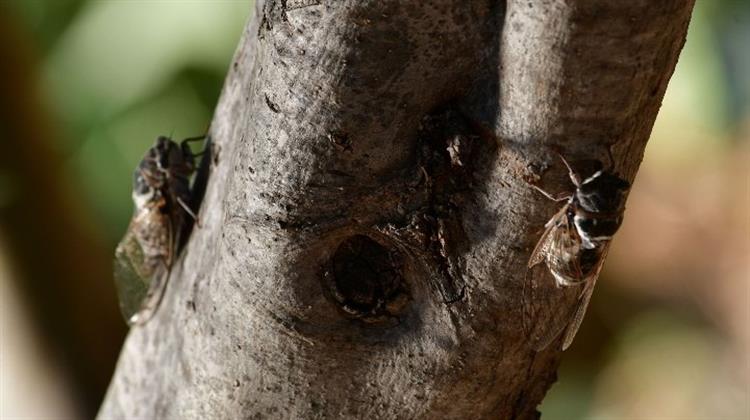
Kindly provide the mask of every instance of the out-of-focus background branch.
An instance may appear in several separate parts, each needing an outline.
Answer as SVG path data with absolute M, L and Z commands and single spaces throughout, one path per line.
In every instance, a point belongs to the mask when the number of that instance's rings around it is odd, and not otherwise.
M 133 167 L 158 134 L 171 134 L 177 138 L 204 133 L 251 4 L 245 1 L 189 2 L 106 2 L 87 0 L 13 1 L 0 3 L 0 50 L 5 60 L 0 69 L 0 139 L 0 332 L 0 417 L 29 416 L 63 418 L 91 417 L 96 411 L 112 371 L 125 329 L 118 316 L 110 269 L 112 250 L 131 217 L 130 180 Z M 750 338 L 750 103 L 750 4 L 739 0 L 697 1 L 686 44 L 668 90 L 628 204 L 624 225 L 615 242 L 588 315 L 574 346 L 566 354 L 558 382 L 545 400 L 543 411 L 554 418 L 620 418 L 699 417 L 737 419 L 750 415 L 748 398 Z
M 94 418 L 108 385 L 126 329 L 118 311 L 111 266 L 114 246 L 126 228 L 131 212 L 130 186 L 133 168 L 157 135 L 196 136 L 206 131 L 227 67 L 250 8 L 250 2 L 112 2 L 63 0 L 59 1 L 16 1 L 0 3 L 0 93 L 0 137 L 3 145 L 0 160 L 0 307 L 3 311 L 0 419 L 24 415 L 36 418 Z

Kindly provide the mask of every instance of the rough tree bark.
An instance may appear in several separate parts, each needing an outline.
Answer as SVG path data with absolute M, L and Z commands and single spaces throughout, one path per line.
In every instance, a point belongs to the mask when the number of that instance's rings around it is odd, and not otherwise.
M 595 159 L 605 162 L 611 147 L 615 170 L 632 181 L 686 33 L 693 0 L 413 1 L 267 1 L 256 6 L 256 17 L 248 24 L 231 69 L 211 127 L 214 154 L 208 188 L 201 211 L 202 228 L 196 229 L 175 268 L 162 307 L 148 324 L 131 330 L 99 417 L 110 418 L 531 418 L 553 380 L 561 355 L 558 345 L 534 353 L 524 327 L 525 265 L 542 227 L 557 208 L 528 186 L 539 179 L 552 192 L 570 189 L 566 174 L 550 150 L 561 149 L 573 162 Z M 560 297 L 558 305 L 573 305 Z

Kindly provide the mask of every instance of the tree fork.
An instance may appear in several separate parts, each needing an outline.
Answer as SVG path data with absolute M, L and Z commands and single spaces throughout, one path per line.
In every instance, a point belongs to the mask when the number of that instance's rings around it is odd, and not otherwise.
M 606 162 L 611 149 L 616 170 L 632 182 L 684 39 L 694 0 L 462 1 L 265 1 L 258 4 L 237 51 L 211 126 L 213 165 L 201 211 L 202 228 L 195 229 L 173 272 L 162 306 L 149 324 L 131 330 L 99 417 L 104 418 L 535 418 L 536 408 L 553 382 L 561 354 L 558 345 L 535 353 L 524 327 L 524 286 L 528 256 L 554 206 L 528 186 L 543 178 L 546 189 L 564 190 L 568 177 L 551 150 L 562 150 L 573 163 L 593 158 Z M 550 296 L 547 302 L 564 306 L 574 302 Z

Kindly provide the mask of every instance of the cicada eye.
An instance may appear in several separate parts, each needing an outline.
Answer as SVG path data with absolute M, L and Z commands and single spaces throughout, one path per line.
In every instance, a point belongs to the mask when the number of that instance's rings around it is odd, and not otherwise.
M 171 163 L 174 159 L 172 154 L 179 154 L 175 143 L 170 138 L 162 136 L 158 136 L 156 144 L 151 150 L 153 158 L 159 169 L 168 169 L 171 165 Z
M 149 202 L 154 200 L 157 192 L 157 190 L 151 186 L 144 182 L 143 183 L 137 184 L 139 188 L 134 188 L 132 194 L 132 198 L 137 209 L 141 209 Z
M 134 174 L 133 183 L 133 190 L 134 194 L 144 194 L 148 192 L 149 186 L 140 170 L 136 170 Z

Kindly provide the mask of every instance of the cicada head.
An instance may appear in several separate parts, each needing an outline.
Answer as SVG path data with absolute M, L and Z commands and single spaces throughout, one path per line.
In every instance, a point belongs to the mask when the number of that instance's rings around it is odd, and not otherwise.
M 195 169 L 194 156 L 187 143 L 183 142 L 181 145 L 166 137 L 160 136 L 157 140 L 155 147 L 158 152 L 160 158 L 159 165 L 162 171 L 166 174 L 168 187 L 167 189 L 173 200 L 180 199 L 185 202 L 189 201 L 190 191 L 190 179 Z

